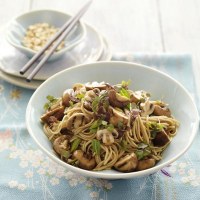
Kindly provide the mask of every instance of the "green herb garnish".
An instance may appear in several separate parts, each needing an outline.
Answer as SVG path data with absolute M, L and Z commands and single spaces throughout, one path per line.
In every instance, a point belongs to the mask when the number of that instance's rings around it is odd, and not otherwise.
M 127 89 L 126 89 L 122 87 L 119 92 L 120 95 L 123 96 L 128 97 L 126 98 L 130 99 L 130 95 Z
M 99 119 L 99 120 L 94 121 L 90 127 L 91 128 L 89 128 L 91 133 L 93 133 L 97 132 L 97 131 L 99 127 L 102 123 L 102 120 Z
M 61 151 L 61 157 L 65 157 L 63 158 L 68 159 L 70 156 L 70 152 L 63 149 Z
M 122 81 L 121 84 L 122 87 L 126 88 L 130 85 L 131 81 L 129 80 L 127 81 Z
M 92 103 L 92 108 L 93 112 L 97 113 L 98 111 L 99 106 L 103 106 L 104 109 L 107 109 L 109 105 L 108 99 L 104 97 L 108 96 L 107 95 L 107 92 L 104 93 L 99 96 L 95 97 Z
M 120 144 L 121 149 L 125 151 L 126 151 L 128 147 L 127 142 L 126 140 L 122 140 Z
M 59 100 L 58 99 L 50 95 L 49 95 L 45 98 L 49 101 L 48 102 L 44 104 L 44 109 L 47 110 L 55 103 Z
M 112 124 L 108 124 L 106 128 L 108 131 L 113 132 L 114 128 L 114 125 Z
M 155 122 L 147 122 L 147 125 L 150 130 L 150 131 L 152 138 L 155 138 L 157 134 L 157 133 L 162 131 L 164 127 L 162 124 Z
M 92 141 L 92 148 L 93 152 L 97 155 L 100 155 L 100 148 L 101 150 L 100 142 L 98 140 L 94 139 Z
M 69 103 L 71 108 L 72 106 L 73 108 L 74 103 L 70 100 Z
M 140 160 L 147 156 L 151 153 L 149 150 L 144 149 L 142 150 L 136 150 L 135 153 L 138 159 L 139 160 Z
M 81 141 L 81 140 L 82 139 L 79 138 L 75 139 L 72 143 L 71 148 L 71 152 L 74 152 L 78 147 Z
M 84 98 L 85 95 L 81 93 L 79 94 L 78 95 L 77 93 L 76 98 L 80 99 L 80 100 Z

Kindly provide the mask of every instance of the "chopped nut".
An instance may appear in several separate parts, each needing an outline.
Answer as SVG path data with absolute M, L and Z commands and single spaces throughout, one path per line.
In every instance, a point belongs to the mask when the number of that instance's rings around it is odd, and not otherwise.
M 49 40 L 58 30 L 58 28 L 56 28 L 46 23 L 38 23 L 36 24 L 30 25 L 27 30 L 24 38 L 23 39 L 22 43 L 24 46 L 29 48 L 35 51 L 39 51 Z M 58 47 L 56 50 L 56 51 L 60 51 L 64 46 L 64 41 L 62 41 L 62 42 Z

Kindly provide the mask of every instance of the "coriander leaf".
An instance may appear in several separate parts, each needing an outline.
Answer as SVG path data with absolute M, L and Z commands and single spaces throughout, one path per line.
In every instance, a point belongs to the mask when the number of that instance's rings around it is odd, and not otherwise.
M 145 150 L 136 150 L 135 153 L 138 159 L 139 160 L 140 160 L 147 156 L 151 153 L 150 151 L 143 149 Z
M 101 98 L 99 97 L 95 97 L 95 98 L 92 103 L 92 108 L 93 112 L 97 112 L 98 106 L 99 103 Z
M 43 108 L 45 109 L 43 110 L 48 110 L 50 107 L 49 103 L 45 103 Z
M 108 123 L 107 121 L 102 120 L 102 125 L 106 126 Z
M 83 98 L 84 98 L 85 95 L 80 93 L 81 94 L 77 94 L 76 97 L 77 98 L 81 100 Z
M 129 80 L 127 81 L 123 81 L 121 82 L 121 86 L 126 88 L 127 87 L 130 85 L 131 81 Z
M 113 132 L 114 128 L 114 125 L 112 124 L 108 124 L 108 126 L 106 127 L 108 131 Z
M 97 130 L 102 123 L 102 120 L 97 120 L 93 122 L 89 129 L 91 130 L 89 131 L 93 133 L 97 132 Z
M 120 95 L 123 96 L 124 96 L 130 99 L 130 95 L 128 91 L 127 89 L 126 91 L 126 89 L 122 87 L 119 92 Z
M 92 148 L 93 152 L 97 155 L 100 155 L 100 148 L 101 150 L 100 142 L 98 140 L 94 139 L 92 141 Z
M 70 152 L 63 149 L 61 151 L 61 156 L 65 158 L 66 159 L 68 159 L 70 156 Z
M 127 142 L 126 140 L 122 140 L 120 144 L 122 150 L 126 151 L 128 147 Z
M 49 95 L 45 98 L 47 98 L 47 100 L 52 101 L 55 99 L 53 96 Z
M 147 122 L 147 125 L 151 131 L 158 132 L 162 131 L 164 127 L 162 124 L 155 122 Z
M 58 99 L 50 95 L 49 95 L 45 98 L 49 101 L 46 103 L 45 103 L 43 107 L 45 111 L 46 110 L 49 109 L 52 105 L 58 101 Z
M 72 108 L 74 104 L 70 99 L 69 103 Z
M 82 139 L 78 138 L 74 140 L 71 146 L 71 152 L 75 151 L 78 147 L 81 141 L 81 140 Z

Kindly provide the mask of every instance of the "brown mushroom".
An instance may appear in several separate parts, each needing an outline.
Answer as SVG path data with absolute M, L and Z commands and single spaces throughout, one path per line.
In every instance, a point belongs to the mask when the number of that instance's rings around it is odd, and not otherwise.
M 107 84 L 106 84 L 103 82 L 97 83 L 99 82 L 94 82 L 90 83 L 86 83 L 85 86 L 86 90 L 91 90 L 97 88 L 101 90 L 105 90 L 107 88 Z
M 90 158 L 91 156 L 86 155 L 88 154 L 83 154 L 85 153 L 81 150 L 76 150 L 75 152 L 74 150 L 73 157 L 76 158 L 78 161 L 78 165 L 79 167 L 87 170 L 91 170 L 95 168 L 96 164 L 96 162 L 94 158 Z
M 72 97 L 74 94 L 74 90 L 72 89 L 68 89 L 63 92 L 62 101 L 62 105 L 66 106 L 70 106 L 70 101 Z
M 170 140 L 166 133 L 163 131 L 159 131 L 161 132 L 157 132 L 155 137 L 152 141 L 154 145 L 155 146 L 159 146 L 157 147 L 163 146 L 169 142 Z
M 140 104 L 140 108 L 142 109 L 141 116 L 143 116 L 144 117 L 149 115 L 153 113 L 154 111 L 154 106 L 155 108 L 154 104 L 153 104 L 147 99 L 145 102 Z
M 113 124 L 116 128 L 119 124 L 121 124 L 126 125 L 128 122 L 128 116 L 127 116 L 121 111 L 115 109 L 111 107 L 109 109 L 110 116 L 109 123 Z
M 86 92 L 84 97 L 85 101 L 90 102 L 92 102 L 97 95 L 95 92 L 96 91 L 90 90 Z
M 130 103 L 130 99 L 124 96 L 122 96 L 119 94 L 113 89 L 112 89 L 108 91 L 109 102 L 111 106 L 112 105 L 114 107 L 123 108 L 129 104 Z
M 98 130 L 96 134 L 96 138 L 99 140 L 103 139 L 102 140 L 102 142 L 106 145 L 112 145 L 114 142 L 114 138 L 117 138 L 118 136 L 118 132 L 114 129 L 112 132 L 106 129 L 101 129 L 103 130 Z
M 136 167 L 137 167 L 138 161 L 137 157 L 135 153 L 130 153 L 132 154 L 128 154 L 124 157 L 121 157 L 115 164 L 114 166 L 116 170 L 117 169 L 118 171 L 125 172 L 130 172 L 135 171 Z
M 155 105 L 154 108 L 153 114 L 157 116 L 164 116 L 171 117 L 171 113 L 170 109 L 166 107 L 162 107 L 158 105 Z
M 80 83 L 77 83 L 73 85 L 73 90 L 76 91 L 81 89 L 84 88 L 84 85 Z
M 142 160 L 137 161 L 139 162 L 138 163 L 136 170 L 139 171 L 147 169 L 152 167 L 155 166 L 155 159 L 151 158 L 148 159 Z
M 81 126 L 87 123 L 91 120 L 90 116 L 86 115 L 82 113 L 73 113 L 75 114 L 71 115 L 63 127 L 64 128 L 68 128 L 66 129 L 71 130 L 75 128 L 76 129 Z
M 54 140 L 53 144 L 53 148 L 57 154 L 58 153 L 60 156 L 62 153 L 62 151 L 65 151 L 69 149 L 68 141 L 68 137 L 65 135 L 61 135 L 63 136 L 60 136 Z
M 59 107 L 54 109 L 42 115 L 41 118 L 42 122 L 49 123 L 49 119 L 52 115 L 53 116 L 58 120 L 62 120 L 62 119 L 64 115 L 64 107 L 62 106 Z
M 138 90 L 140 91 L 131 92 L 130 96 L 130 100 L 132 104 L 133 102 L 137 104 L 140 100 L 141 102 L 141 99 L 145 99 L 150 96 L 149 95 L 149 94 L 142 90 Z

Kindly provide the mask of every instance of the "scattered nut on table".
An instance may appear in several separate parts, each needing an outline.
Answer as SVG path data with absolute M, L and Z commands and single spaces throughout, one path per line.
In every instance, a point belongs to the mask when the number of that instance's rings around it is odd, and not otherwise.
M 39 23 L 31 25 L 30 25 L 27 30 L 23 39 L 22 43 L 24 46 L 29 48 L 35 51 L 39 51 L 49 40 L 58 30 L 58 28 L 56 28 L 47 23 Z M 64 41 L 62 41 L 60 45 L 57 47 L 56 51 L 58 51 L 65 47 L 64 46 Z

